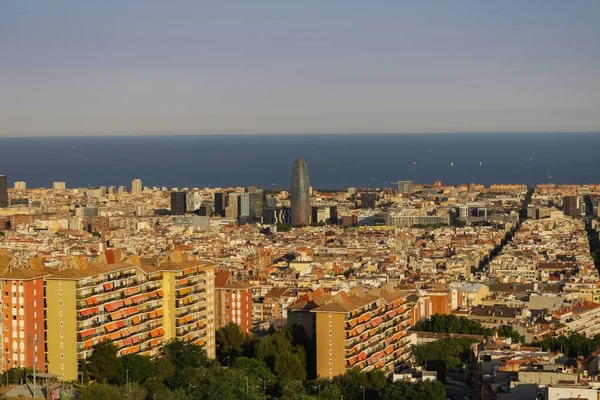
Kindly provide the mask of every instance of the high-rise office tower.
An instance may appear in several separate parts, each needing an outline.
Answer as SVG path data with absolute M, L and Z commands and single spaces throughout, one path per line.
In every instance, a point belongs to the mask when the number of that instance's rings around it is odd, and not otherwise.
M 142 181 L 139 179 L 134 179 L 132 182 L 131 194 L 141 194 L 142 192 Z
M 186 192 L 171 192 L 171 215 L 184 215 L 186 211 Z
M 14 183 L 14 189 L 19 190 L 26 190 L 26 182 L 24 181 L 17 181 L 15 182 Z
M 222 191 L 218 192 L 214 192 L 214 205 L 215 213 L 218 214 L 223 217 L 225 216 L 225 209 L 227 205 L 227 193 Z
M 199 209 L 201 205 L 201 197 L 198 191 L 188 191 L 186 194 L 186 212 L 191 213 L 192 213 Z
M 0 208 L 7 208 L 9 204 L 8 197 L 8 191 L 7 176 L 5 175 L 0 175 Z
M 397 184 L 397 193 L 400 194 L 408 193 L 412 193 L 412 188 L 413 184 L 412 181 L 406 180 L 404 181 L 398 181 Z
M 366 209 L 375 209 L 378 199 L 378 193 L 376 192 L 362 192 L 361 197 L 361 208 Z
M 225 217 L 230 218 L 238 218 L 239 214 L 239 194 L 237 193 L 229 193 L 228 196 L 228 201 L 227 205 L 225 209 Z
M 309 181 L 309 177 L 307 167 L 305 161 L 300 157 L 296 159 L 293 167 L 291 181 L 291 224 L 297 226 L 310 225 L 311 219 L 311 209 L 309 191 L 310 186 Z
M 263 210 L 265 206 L 265 201 L 266 195 L 263 190 L 256 190 L 249 193 L 250 205 L 250 213 L 254 220 L 254 222 L 261 222 L 262 218 Z

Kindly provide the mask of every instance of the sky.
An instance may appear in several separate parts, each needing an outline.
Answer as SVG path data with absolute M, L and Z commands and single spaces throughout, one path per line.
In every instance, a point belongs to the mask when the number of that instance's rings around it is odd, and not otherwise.
M 139 0 L 65 1 L 8 0 L 0 2 L 0 136 L 114 135 L 119 134 L 369 133 L 466 132 L 600 132 L 600 2 L 596 0 L 411 1 L 317 0 L 289 1 L 165 1 Z

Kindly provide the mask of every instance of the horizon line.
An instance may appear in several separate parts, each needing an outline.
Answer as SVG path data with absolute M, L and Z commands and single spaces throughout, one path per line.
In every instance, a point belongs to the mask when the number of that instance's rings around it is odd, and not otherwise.
M 233 132 L 217 133 L 166 133 L 162 132 L 120 133 L 108 132 L 110 133 L 100 133 L 82 134 L 78 133 L 70 134 L 50 134 L 0 135 L 0 139 L 4 139 L 67 138 L 93 138 L 136 137 L 162 137 L 201 136 L 307 136 L 322 135 L 339 136 L 377 135 L 381 136 L 404 135 L 491 135 L 505 134 L 507 135 L 530 134 L 563 134 L 567 135 L 574 134 L 600 134 L 600 130 L 587 130 L 583 131 L 482 131 L 480 132 L 476 131 L 408 132 L 301 132 L 291 132 L 285 133 L 273 132 L 251 133 L 237 133 Z

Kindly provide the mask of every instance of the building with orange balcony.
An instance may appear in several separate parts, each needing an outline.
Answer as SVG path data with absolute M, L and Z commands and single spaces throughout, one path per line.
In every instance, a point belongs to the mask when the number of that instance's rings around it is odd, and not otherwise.
M 53 300 L 47 302 L 47 350 L 48 372 L 60 375 L 66 380 L 77 380 L 80 363 L 92 354 L 94 346 L 105 340 L 111 340 L 119 350 L 119 355 L 138 354 L 154 357 L 159 354 L 164 343 L 171 339 L 177 338 L 204 346 L 210 358 L 215 356 L 214 326 L 214 266 L 193 260 L 179 262 L 151 260 L 137 258 L 118 263 L 104 264 L 78 263 L 76 267 L 62 269 L 46 278 L 46 297 Z
M 6 371 L 12 368 L 33 368 L 35 363 L 35 369 L 42 372 L 46 372 L 45 341 L 45 318 L 44 307 L 45 297 L 44 278 L 51 273 L 41 265 L 41 260 L 34 259 L 25 266 L 18 268 L 7 268 L 0 276 L 2 303 L 2 354 L 2 370 Z
M 332 378 L 343 374 L 354 367 L 364 372 L 378 368 L 388 376 L 408 362 L 411 356 L 411 347 L 406 333 L 410 326 L 411 317 L 410 313 L 411 305 L 406 291 L 396 289 L 391 283 L 382 287 L 365 292 L 362 286 L 358 286 L 347 292 L 341 292 L 328 298 L 320 306 L 308 301 L 303 308 L 290 307 L 288 318 L 293 324 L 308 321 L 315 326 L 306 326 L 305 330 L 310 333 L 314 328 L 316 345 L 316 369 L 318 378 Z M 296 313 L 309 312 L 316 316 L 314 320 L 303 318 Z

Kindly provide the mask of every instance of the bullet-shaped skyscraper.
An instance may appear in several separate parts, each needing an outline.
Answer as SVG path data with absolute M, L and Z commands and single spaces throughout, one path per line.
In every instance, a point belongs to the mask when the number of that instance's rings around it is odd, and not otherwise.
M 310 188 L 308 171 L 305 161 L 300 157 L 295 160 L 292 172 L 291 185 L 291 223 L 295 226 L 310 225 L 311 221 L 311 213 L 310 196 L 309 192 Z

